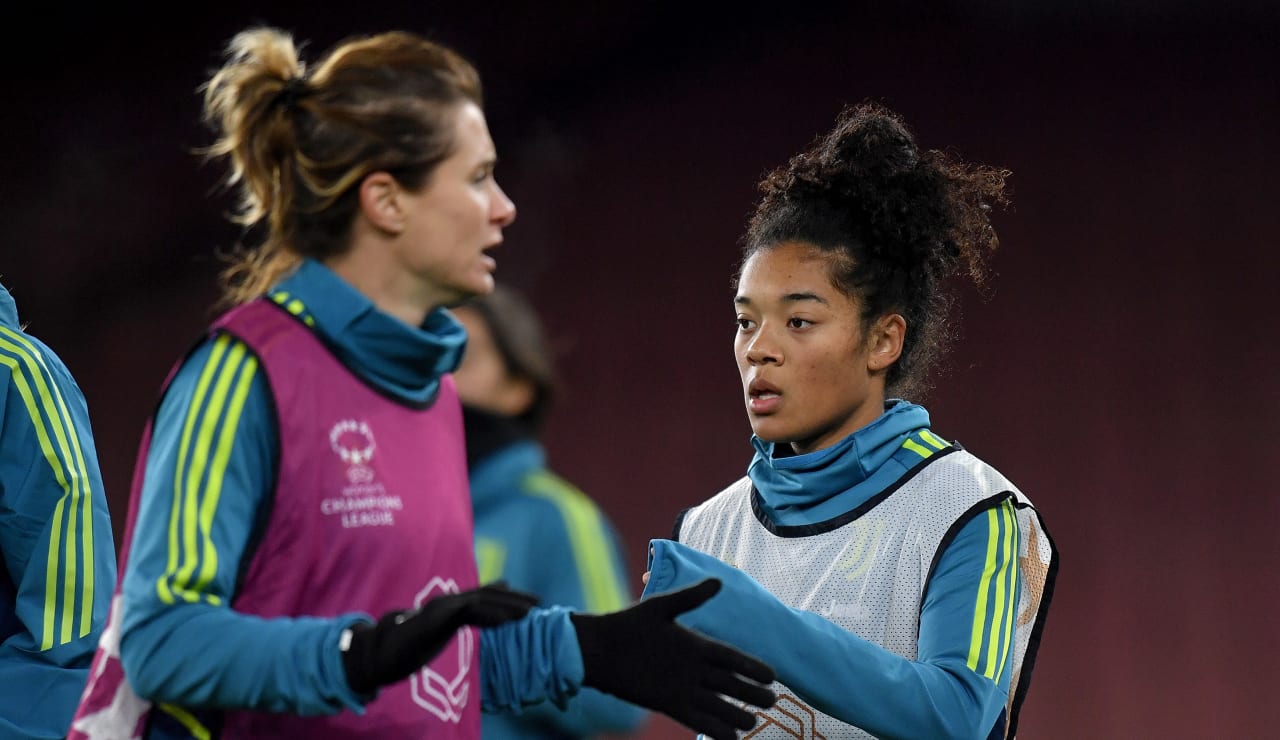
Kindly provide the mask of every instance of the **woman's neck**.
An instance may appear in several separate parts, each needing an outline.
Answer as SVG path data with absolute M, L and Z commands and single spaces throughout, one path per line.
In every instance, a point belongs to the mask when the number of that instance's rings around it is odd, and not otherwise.
M 410 326 L 421 327 L 427 315 L 435 308 L 443 304 L 443 299 L 421 285 L 414 285 L 411 279 L 403 269 L 390 265 L 377 264 L 378 260 L 372 260 L 353 249 L 345 253 L 323 260 L 326 266 L 367 297 L 381 311 L 397 318 Z

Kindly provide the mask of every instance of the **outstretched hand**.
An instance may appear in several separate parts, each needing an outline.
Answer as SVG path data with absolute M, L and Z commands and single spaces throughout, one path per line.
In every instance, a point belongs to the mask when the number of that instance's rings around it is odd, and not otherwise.
M 774 680 L 774 672 L 768 665 L 728 645 L 703 636 L 676 623 L 674 618 L 703 604 L 720 590 L 720 580 L 708 579 L 687 588 L 644 600 L 623 611 L 597 616 L 574 613 L 571 617 L 579 638 L 585 670 L 584 684 L 644 707 L 663 712 L 692 729 L 716 740 L 735 740 L 737 730 L 749 730 L 755 725 L 756 716 L 728 699 L 764 708 L 771 707 L 777 698 L 767 685 Z
M 376 625 L 360 624 L 353 627 L 344 637 L 342 658 L 350 687 L 358 693 L 370 693 L 378 688 L 404 679 L 423 666 L 443 649 L 459 628 L 465 626 L 490 627 L 521 618 L 539 601 L 536 596 L 507 588 L 505 583 L 497 582 L 476 589 L 435 597 L 416 609 L 390 612 L 381 617 Z

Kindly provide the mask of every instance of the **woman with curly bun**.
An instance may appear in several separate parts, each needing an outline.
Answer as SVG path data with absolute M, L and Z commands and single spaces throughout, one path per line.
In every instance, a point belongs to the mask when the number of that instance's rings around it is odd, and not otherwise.
M 266 237 L 230 268 L 226 295 L 230 306 L 174 367 L 140 446 L 126 529 L 120 582 L 71 732 L 72 738 L 480 738 L 480 711 L 516 711 L 546 700 L 562 706 L 586 686 L 671 715 L 690 727 L 726 739 L 756 720 L 736 703 L 772 704 L 768 666 L 675 624 L 674 617 L 712 597 L 719 585 L 709 579 L 676 594 L 596 616 L 536 605 L 537 598 L 497 583 L 478 585 L 461 411 L 453 379 L 467 334 L 446 308 L 493 290 L 494 250 L 516 210 L 495 180 L 496 151 L 482 111 L 479 79 L 473 66 L 448 48 L 405 32 L 347 39 L 307 70 L 287 33 L 259 27 L 237 35 L 204 90 L 205 116 L 217 135 L 207 154 L 226 161 L 240 196 L 239 220 Z
M 725 582 L 721 597 L 681 618 L 687 625 L 762 657 L 778 670 L 777 705 L 761 712 L 754 738 L 994 738 L 1014 736 L 1058 566 L 1054 546 L 1030 501 L 997 470 L 933 430 L 927 409 L 910 401 L 927 387 L 927 374 L 944 347 L 948 323 L 947 279 L 960 272 L 983 284 L 987 256 L 998 246 L 988 215 L 1005 202 L 1003 170 L 966 164 L 942 152 L 921 150 L 901 118 L 878 104 L 866 103 L 843 110 L 833 130 L 760 183 L 763 194 L 746 233 L 744 258 L 736 283 L 736 354 L 755 452 L 745 477 L 678 517 L 672 540 L 653 540 L 645 594 L 658 593 L 712 576 Z

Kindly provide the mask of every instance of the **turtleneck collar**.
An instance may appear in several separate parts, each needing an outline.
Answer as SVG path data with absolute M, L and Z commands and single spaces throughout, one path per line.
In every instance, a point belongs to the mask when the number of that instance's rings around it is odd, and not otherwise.
M 830 447 L 801 455 L 775 456 L 775 445 L 753 436 L 752 443 L 756 451 L 747 473 L 759 493 L 762 506 L 775 523 L 786 526 L 811 524 L 828 520 L 851 510 L 896 480 L 906 470 L 895 464 L 890 464 L 905 438 L 912 432 L 930 427 L 927 409 L 898 399 L 889 399 L 883 414 L 866 426 L 852 433 Z
M 444 308 L 437 308 L 428 313 L 422 325 L 416 328 L 378 309 L 372 301 L 319 261 L 307 259 L 271 292 L 283 291 L 301 302 L 314 321 L 314 328 L 330 345 L 346 365 L 375 387 L 412 403 L 425 403 L 435 395 L 442 375 L 456 369 L 465 347 L 466 331 Z

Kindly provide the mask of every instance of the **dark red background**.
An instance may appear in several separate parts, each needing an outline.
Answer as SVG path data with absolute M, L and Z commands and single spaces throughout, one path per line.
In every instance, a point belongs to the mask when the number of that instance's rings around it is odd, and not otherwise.
M 1011 169 L 1014 207 L 996 219 L 1003 240 L 992 299 L 961 291 L 962 337 L 929 404 L 938 432 L 961 442 L 1012 477 L 1039 505 L 1062 552 L 1062 575 L 1022 725 L 1024 738 L 1265 737 L 1275 734 L 1270 692 L 1280 685 L 1276 530 L 1280 498 L 1265 468 L 1280 441 L 1275 306 L 1280 103 L 1275 46 L 1280 15 L 1268 2 L 1086 1 L 1057 10 L 1011 2 L 938 4 L 912 11 L 791 3 L 751 10 L 660 4 L 621 10 L 574 3 L 357 6 L 310 12 L 302 4 L 176 8 L 160 16 L 85 10 L 10 26 L 35 49 L 4 51 L 4 175 L 0 180 L 0 270 L 31 330 L 61 351 L 88 396 L 118 538 L 136 442 L 162 376 L 210 315 L 218 250 L 238 235 L 221 217 L 232 201 L 214 190 L 218 170 L 200 165 L 190 150 L 205 142 L 195 91 L 229 35 L 258 19 L 294 30 L 317 52 L 346 33 L 401 27 L 433 34 L 475 59 L 486 81 L 490 122 L 503 161 L 498 175 L 521 210 L 499 254 L 500 276 L 532 294 L 556 336 L 568 393 L 551 422 L 549 449 L 557 468 L 600 501 L 621 528 L 638 579 L 648 538 L 667 534 L 674 514 L 742 474 L 751 451 L 732 358 L 731 274 L 757 179 L 828 127 L 842 104 L 873 97 L 904 113 L 924 144 Z M 654 720 L 646 739 L 686 736 L 665 720 Z

